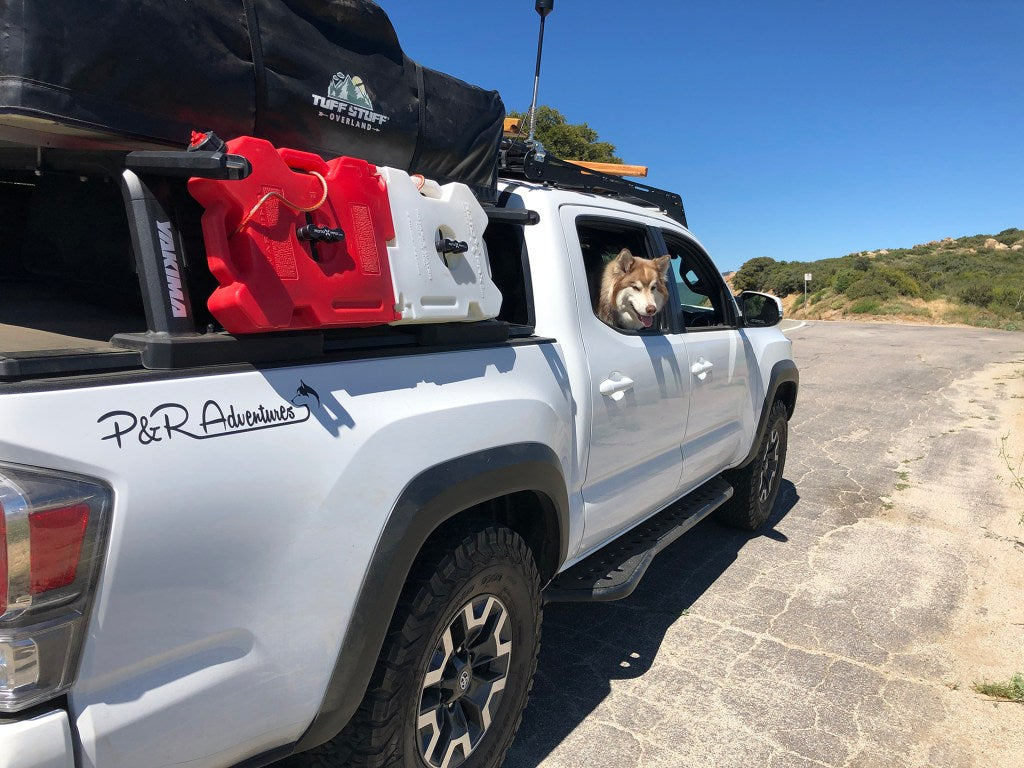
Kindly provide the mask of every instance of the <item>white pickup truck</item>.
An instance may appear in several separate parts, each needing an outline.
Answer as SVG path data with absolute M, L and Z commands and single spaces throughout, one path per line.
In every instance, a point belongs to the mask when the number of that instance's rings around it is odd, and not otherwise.
M 519 727 L 536 663 L 544 601 L 614 600 L 629 595 L 658 551 L 713 511 L 732 524 L 755 528 L 770 514 L 779 486 L 799 380 L 775 299 L 754 293 L 734 298 L 707 253 L 683 224 L 682 205 L 659 205 L 646 186 L 614 188 L 539 156 L 509 170 L 485 232 L 493 278 L 504 299 L 496 321 L 231 336 L 209 325 L 196 300 L 185 332 L 167 299 L 168 274 L 181 275 L 180 291 L 208 279 L 191 236 L 197 208 L 146 155 L 0 149 L 0 740 L 1 768 L 119 768 L 260 766 L 315 748 L 341 765 L 496 768 Z M 593 307 L 603 264 L 624 247 L 638 256 L 670 255 L 670 300 L 651 330 L 622 331 L 600 322 Z

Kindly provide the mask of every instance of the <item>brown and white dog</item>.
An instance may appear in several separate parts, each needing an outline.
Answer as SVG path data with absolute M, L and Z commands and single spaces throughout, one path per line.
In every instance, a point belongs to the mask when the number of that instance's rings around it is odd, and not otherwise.
M 598 307 L 598 318 L 614 327 L 634 330 L 652 327 L 654 317 L 664 306 L 668 298 L 668 293 L 666 280 L 670 257 L 665 255 L 655 259 L 636 257 L 628 249 L 624 249 L 606 265 L 602 277 Z

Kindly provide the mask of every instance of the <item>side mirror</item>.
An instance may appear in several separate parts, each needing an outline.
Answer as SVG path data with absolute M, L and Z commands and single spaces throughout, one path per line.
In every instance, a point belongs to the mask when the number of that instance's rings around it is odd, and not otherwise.
M 777 325 L 781 321 L 783 312 L 781 299 L 768 294 L 749 291 L 744 291 L 739 295 L 738 300 L 743 317 L 743 325 L 747 327 L 769 327 Z

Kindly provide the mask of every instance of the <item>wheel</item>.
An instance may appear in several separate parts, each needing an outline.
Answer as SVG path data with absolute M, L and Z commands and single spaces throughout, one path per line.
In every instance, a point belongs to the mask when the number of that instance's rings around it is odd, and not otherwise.
M 788 438 L 788 423 L 786 406 L 780 401 L 774 401 L 770 412 L 767 427 L 759 445 L 754 460 L 745 467 L 726 474 L 734 488 L 734 493 L 730 500 L 716 511 L 717 519 L 729 525 L 747 530 L 756 530 L 764 523 L 773 510 L 780 486 L 785 463 Z
M 405 586 L 364 699 L 352 721 L 333 742 L 320 748 L 322 764 L 387 768 L 499 768 L 519 725 L 532 683 L 539 650 L 541 615 L 540 580 L 531 552 L 522 538 L 510 529 L 482 523 L 456 541 L 430 547 L 421 554 Z

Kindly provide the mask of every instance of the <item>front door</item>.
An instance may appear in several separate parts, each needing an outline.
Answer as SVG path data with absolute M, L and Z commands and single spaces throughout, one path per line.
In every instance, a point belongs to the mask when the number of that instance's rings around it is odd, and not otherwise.
M 735 305 L 721 276 L 696 242 L 680 233 L 661 231 L 671 258 L 671 274 L 676 284 L 685 336 L 690 393 L 689 413 L 682 445 L 683 461 L 682 484 L 684 490 L 689 490 L 736 461 L 745 452 L 744 435 L 752 434 L 753 405 L 750 400 L 749 375 L 745 341 L 739 330 Z

